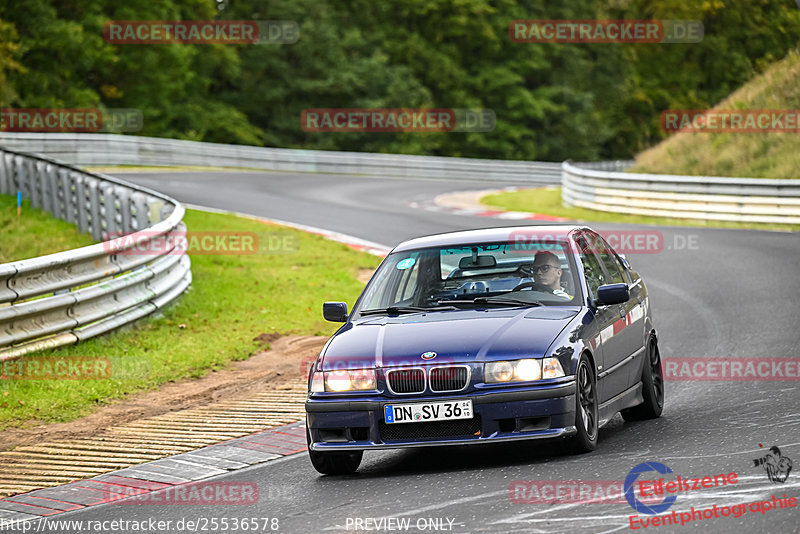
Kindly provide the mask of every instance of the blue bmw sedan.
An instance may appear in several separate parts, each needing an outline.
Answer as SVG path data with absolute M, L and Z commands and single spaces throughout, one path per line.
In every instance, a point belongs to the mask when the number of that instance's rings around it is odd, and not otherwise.
M 532 439 L 563 439 L 574 452 L 589 452 L 596 447 L 599 428 L 620 411 L 625 421 L 660 417 L 664 401 L 663 374 L 646 285 L 638 273 L 597 232 L 582 226 L 527 226 L 466 231 L 416 238 L 397 245 L 382 262 L 349 313 L 344 302 L 325 302 L 322 309 L 325 319 L 344 323 L 325 345 L 309 373 L 309 393 L 305 406 L 310 460 L 317 471 L 324 474 L 347 474 L 357 470 L 365 450 L 471 444 Z

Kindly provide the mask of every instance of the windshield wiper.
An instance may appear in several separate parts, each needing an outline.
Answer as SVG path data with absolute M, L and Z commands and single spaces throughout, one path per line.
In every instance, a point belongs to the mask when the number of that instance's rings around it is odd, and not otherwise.
M 390 306 L 386 308 L 380 308 L 363 310 L 358 313 L 361 315 L 384 314 L 398 314 L 415 313 L 432 311 L 453 310 L 459 309 L 457 307 L 448 305 L 448 306 L 423 307 L 415 306 Z
M 532 307 L 539 306 L 543 306 L 543 303 L 539 301 L 529 301 L 521 299 L 517 299 L 500 297 L 477 297 L 471 300 L 442 300 L 437 302 L 440 304 L 446 303 L 451 304 L 483 304 L 498 305 L 527 306 Z

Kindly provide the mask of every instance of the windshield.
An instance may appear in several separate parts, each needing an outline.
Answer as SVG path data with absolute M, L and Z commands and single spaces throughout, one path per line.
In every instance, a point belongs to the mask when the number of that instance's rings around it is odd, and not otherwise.
M 365 313 L 371 310 L 416 311 L 435 308 L 538 305 L 572 305 L 580 301 L 580 286 L 576 281 L 572 257 L 566 253 L 567 243 L 542 242 L 521 248 L 512 242 L 490 243 L 420 249 L 393 253 L 381 265 L 354 311 L 358 313 Z

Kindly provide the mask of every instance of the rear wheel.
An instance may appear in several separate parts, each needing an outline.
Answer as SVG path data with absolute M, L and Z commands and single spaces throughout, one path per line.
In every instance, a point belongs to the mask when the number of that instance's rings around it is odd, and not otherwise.
M 577 435 L 570 440 L 571 452 L 578 453 L 590 452 L 596 448 L 598 437 L 598 403 L 595 374 L 587 358 L 584 354 L 579 360 L 576 373 L 576 421 Z
M 353 451 L 331 452 L 312 451 L 310 446 L 311 442 L 309 429 L 306 426 L 307 442 L 309 446 L 308 451 L 311 462 L 314 468 L 320 473 L 326 475 L 342 475 L 354 473 L 358 468 L 361 462 L 363 455 L 363 451 Z
M 658 418 L 663 411 L 664 395 L 664 383 L 659 350 L 656 339 L 651 337 L 648 344 L 647 358 L 644 364 L 642 374 L 643 393 L 644 402 L 637 406 L 622 411 L 621 414 L 626 422 Z

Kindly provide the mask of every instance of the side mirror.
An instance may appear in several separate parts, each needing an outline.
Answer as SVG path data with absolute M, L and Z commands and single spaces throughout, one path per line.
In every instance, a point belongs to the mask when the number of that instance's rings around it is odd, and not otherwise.
M 323 302 L 323 316 L 327 321 L 336 322 L 347 322 L 347 304 L 344 302 Z
M 597 305 L 609 305 L 620 304 L 628 301 L 630 297 L 630 293 L 628 285 L 624 283 L 617 283 L 600 286 L 597 291 L 598 296 L 597 299 Z

